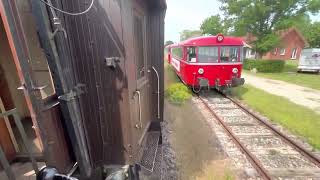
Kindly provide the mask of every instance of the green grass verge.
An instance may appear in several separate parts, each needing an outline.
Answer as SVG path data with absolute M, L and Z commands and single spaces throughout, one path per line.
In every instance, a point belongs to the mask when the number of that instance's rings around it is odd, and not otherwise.
M 285 65 L 283 72 L 277 73 L 251 73 L 250 71 L 244 70 L 244 72 L 249 74 L 271 79 L 279 80 L 298 85 L 315 89 L 320 90 L 320 75 L 316 74 L 306 73 L 297 73 L 297 71 L 298 61 L 288 60 Z
M 271 94 L 259 89 L 255 88 L 251 86 L 245 85 L 246 86 L 235 88 L 233 91 L 233 95 L 237 97 L 244 102 L 257 111 L 260 112 L 271 120 L 275 122 L 280 124 L 295 134 L 304 138 L 315 148 L 319 150 L 320 148 L 320 133 L 319 129 L 320 125 L 320 115 L 309 109 L 303 106 L 297 105 L 282 97 Z

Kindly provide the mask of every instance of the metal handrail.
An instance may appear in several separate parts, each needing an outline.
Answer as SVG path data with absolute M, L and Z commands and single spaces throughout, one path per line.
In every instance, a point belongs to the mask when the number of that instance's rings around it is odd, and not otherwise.
M 141 92 L 138 90 L 137 89 L 134 93 L 135 96 L 137 93 L 138 97 L 139 111 L 139 122 L 140 126 L 138 125 L 135 126 L 140 129 L 141 127 L 142 129 L 142 119 L 141 121 L 142 117 L 141 102 Z
M 158 100 L 157 105 L 158 105 L 157 108 L 157 118 L 160 119 L 160 81 L 158 71 L 154 68 L 156 67 L 152 66 L 153 71 L 156 73 L 157 79 L 157 93 L 156 91 L 157 95 L 157 102 Z
M 31 151 L 31 147 L 28 144 L 27 136 L 25 131 L 21 122 L 21 118 L 16 108 L 2 113 L 0 113 L 0 118 L 7 116 L 13 116 L 14 120 L 15 123 L 21 136 L 23 143 L 27 151 L 28 155 L 30 158 L 33 168 L 36 173 L 40 172 L 39 171 L 37 164 L 33 155 Z M 3 167 L 9 179 L 10 180 L 14 180 L 16 179 L 14 174 L 7 159 L 6 158 L 5 154 L 1 146 L 0 147 L 0 160 Z

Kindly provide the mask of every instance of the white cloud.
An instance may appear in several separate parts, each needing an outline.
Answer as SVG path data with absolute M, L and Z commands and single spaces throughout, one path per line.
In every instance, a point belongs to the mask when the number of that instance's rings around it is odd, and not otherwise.
M 209 16 L 214 15 L 219 13 L 219 3 L 215 0 L 167 0 L 167 7 L 168 5 L 165 22 L 166 23 L 165 38 L 167 40 L 172 40 L 176 42 L 179 41 L 179 32 L 186 29 L 192 30 L 199 29 L 202 21 Z

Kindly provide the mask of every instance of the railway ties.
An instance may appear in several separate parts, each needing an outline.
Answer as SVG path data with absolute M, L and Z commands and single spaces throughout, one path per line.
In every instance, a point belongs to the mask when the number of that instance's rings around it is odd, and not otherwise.
M 259 117 L 252 115 L 249 111 L 232 99 L 216 94 L 212 95 L 205 94 L 198 97 L 204 105 L 220 124 L 232 140 L 243 153 L 252 165 L 257 171 L 262 179 L 320 179 L 320 161 L 310 152 L 294 142 L 280 132 L 278 131 L 269 124 L 266 125 Z

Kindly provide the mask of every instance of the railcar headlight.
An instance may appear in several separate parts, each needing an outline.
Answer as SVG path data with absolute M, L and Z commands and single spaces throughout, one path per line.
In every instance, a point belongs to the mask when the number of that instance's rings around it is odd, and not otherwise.
M 224 38 L 223 34 L 218 34 L 216 37 L 218 42 L 222 42 L 224 39 Z
M 237 68 L 233 68 L 232 71 L 234 74 L 238 73 L 238 69 Z
M 204 73 L 204 69 L 203 68 L 199 68 L 198 71 L 199 74 L 203 74 Z

